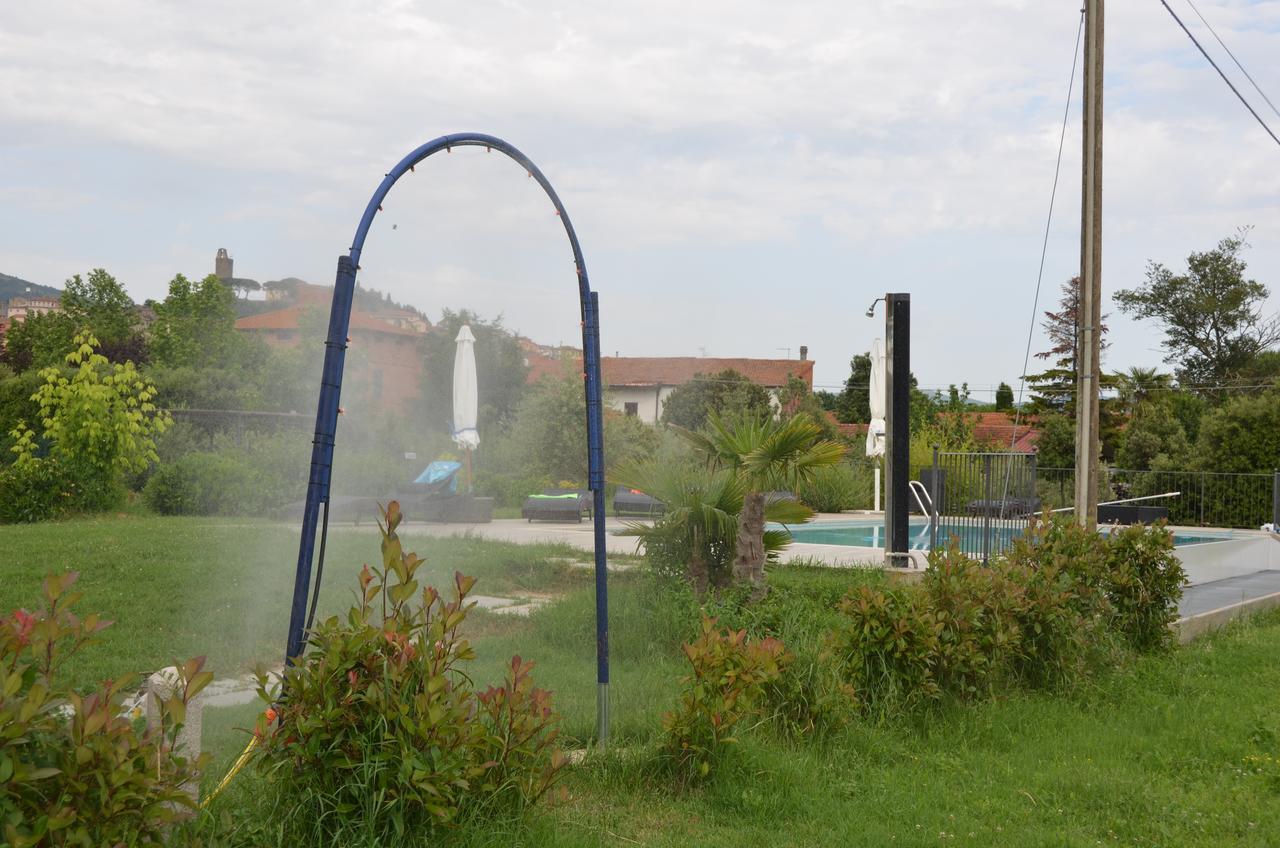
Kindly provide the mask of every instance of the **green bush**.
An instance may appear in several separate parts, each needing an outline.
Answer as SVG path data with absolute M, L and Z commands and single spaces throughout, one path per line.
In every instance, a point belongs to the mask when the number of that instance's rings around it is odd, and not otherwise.
M 283 673 L 287 698 L 279 707 L 279 726 L 260 725 L 259 769 L 277 790 L 277 816 L 295 840 L 338 845 L 353 833 L 380 844 L 400 844 L 405 834 L 484 815 L 492 816 L 533 803 L 552 785 L 565 761 L 554 748 L 559 717 L 552 709 L 550 693 L 534 687 L 528 662 L 513 657 L 503 686 L 477 691 L 463 667 L 475 654 L 458 632 L 473 604 L 466 601 L 475 579 L 455 574 L 455 598 L 446 602 L 432 587 L 420 587 L 415 575 L 422 562 L 415 554 L 403 552 L 396 530 L 402 515 L 394 501 L 384 511 L 381 569 L 363 569 L 355 604 L 345 616 L 326 619 L 312 630 L 310 651 Z M 259 693 L 270 704 L 278 697 L 262 673 Z
M 265 491 L 256 485 L 258 473 L 245 459 L 219 453 L 190 453 L 169 464 L 159 466 L 151 476 L 143 491 L 146 503 L 152 510 L 163 515 L 235 515 L 256 514 L 271 508 L 278 508 L 280 504 L 265 502 Z
M 664 715 L 665 747 L 680 780 L 696 780 L 708 777 L 715 763 L 723 754 L 725 746 L 735 743 L 734 731 L 743 720 L 760 715 L 765 687 L 781 675 L 791 659 L 781 642 L 773 637 L 751 640 L 745 630 L 720 630 L 715 619 L 703 615 L 699 638 L 683 646 L 683 651 L 692 668 L 692 674 L 683 679 L 685 686 L 678 708 Z
M 172 696 L 159 702 L 159 724 L 140 729 L 129 716 L 122 714 L 127 678 L 106 683 L 86 696 L 79 694 L 58 680 L 65 661 L 96 640 L 94 635 L 110 624 L 93 615 L 80 619 L 71 611 L 80 594 L 70 591 L 77 578 L 76 572 L 47 577 L 43 584 L 44 608 L 34 614 L 21 610 L 0 621 L 0 813 L 0 841 L 9 846 L 65 845 L 75 846 L 168 844 L 168 828 L 195 804 L 183 787 L 195 781 L 208 755 L 189 760 L 174 751 L 187 704 L 213 677 L 202 669 L 203 657 L 178 667 L 179 685 Z
M 40 458 L 0 469 L 0 523 L 29 523 L 61 517 L 75 509 L 79 499 L 79 491 L 75 479 L 56 459 Z
M 916 586 L 886 590 L 862 586 L 840 603 L 841 620 L 829 636 L 833 659 L 853 688 L 862 709 L 884 717 L 896 709 L 908 710 L 938 699 L 942 692 L 935 675 L 939 643 L 936 620 L 926 597 Z
M 1115 628 L 1136 651 L 1147 652 L 1163 649 L 1173 645 L 1174 635 L 1168 625 L 1178 618 L 1178 607 L 1187 575 L 1174 553 L 1173 536 L 1162 524 L 1149 527 L 1137 525 L 1112 532 L 1108 538 L 1107 548 L 1110 580 L 1107 590 Z
M 864 464 L 841 463 L 837 465 L 816 469 L 811 478 L 801 483 L 797 493 L 802 502 L 818 512 L 833 513 L 854 509 L 869 509 L 872 504 L 873 479 L 869 468 Z

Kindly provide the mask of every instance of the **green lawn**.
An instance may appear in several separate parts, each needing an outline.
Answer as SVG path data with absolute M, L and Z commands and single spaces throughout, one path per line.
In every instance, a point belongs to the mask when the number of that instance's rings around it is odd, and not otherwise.
M 672 704 L 684 667 L 676 648 L 689 626 L 691 613 L 636 574 L 612 578 L 613 694 L 617 752 L 570 770 L 564 781 L 565 797 L 513 824 L 453 833 L 448 842 L 472 845 L 705 845 L 709 846 L 836 845 L 1164 846 L 1275 845 L 1280 839 L 1280 771 L 1264 777 L 1247 771 L 1246 756 L 1280 756 L 1280 616 L 1261 618 L 1166 656 L 1136 660 L 1066 694 L 1019 693 L 998 701 L 946 708 L 928 718 L 877 725 L 861 722 L 826 738 L 786 742 L 766 727 L 746 734 L 711 786 L 677 792 L 652 765 L 662 711 Z M 120 619 L 101 646 L 74 670 L 81 678 L 154 668 L 170 656 L 206 652 L 222 674 L 260 659 L 277 663 L 285 629 L 296 542 L 291 529 L 251 522 L 124 518 L 0 529 L 0 609 L 32 603 L 40 574 L 52 567 L 77 567 L 83 572 L 84 606 Z M 590 736 L 595 717 L 591 577 L 554 560 L 574 553 L 561 549 L 415 537 L 412 526 L 402 534 L 440 579 L 456 568 L 479 576 L 478 593 L 516 595 L 526 592 L 562 595 L 565 599 L 521 621 L 475 612 L 469 630 L 479 656 L 474 677 L 492 681 L 512 652 L 537 660 L 539 682 L 555 691 L 570 746 Z M 331 535 L 324 606 L 338 609 L 360 564 L 378 554 L 375 532 L 339 529 Z M 205 742 L 217 757 L 205 783 L 214 783 L 241 746 L 255 706 L 205 711 Z M 798 569 L 774 572 L 772 582 L 827 603 L 861 575 L 841 571 Z M 261 778 L 248 771 L 217 802 L 212 821 L 220 824 L 263 814 Z

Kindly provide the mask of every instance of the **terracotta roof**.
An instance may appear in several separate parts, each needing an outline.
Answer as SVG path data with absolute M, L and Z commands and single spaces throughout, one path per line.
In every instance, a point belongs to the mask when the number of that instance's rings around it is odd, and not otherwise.
M 275 330 L 298 330 L 300 317 L 307 307 L 299 305 L 248 316 L 237 320 L 235 324 L 237 329 L 266 331 Z M 350 322 L 350 329 L 395 335 L 418 336 L 423 334 L 411 329 L 403 328 L 362 311 L 353 311 Z
M 739 372 L 757 384 L 767 387 L 780 387 L 785 385 L 789 374 L 801 378 L 811 389 L 813 381 L 813 360 L 686 357 L 601 357 L 602 379 L 608 386 L 677 386 L 688 382 L 698 375 L 708 376 L 729 369 Z
M 1033 452 L 1040 437 L 1040 431 L 1033 426 L 1034 422 L 1030 422 L 1024 417 L 1018 427 L 1015 439 L 1013 418 L 1006 412 L 988 412 L 964 413 L 974 422 L 974 436 L 977 441 L 988 443 L 1007 451 L 1012 441 L 1013 452 Z M 939 413 L 946 416 L 951 413 Z

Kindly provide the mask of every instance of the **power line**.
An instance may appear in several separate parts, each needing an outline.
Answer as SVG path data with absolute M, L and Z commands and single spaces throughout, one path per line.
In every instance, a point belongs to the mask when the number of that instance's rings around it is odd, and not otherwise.
M 1280 146 L 1280 139 L 1270 128 L 1241 94 L 1230 80 L 1165 0 L 1160 0 L 1161 3 L 1182 29 L 1205 58 L 1209 62 L 1240 101 L 1275 142 Z
M 1231 58 L 1237 67 L 1246 77 L 1275 114 L 1280 118 L 1280 112 L 1235 55 L 1223 41 L 1192 0 L 1185 0 L 1224 50 Z

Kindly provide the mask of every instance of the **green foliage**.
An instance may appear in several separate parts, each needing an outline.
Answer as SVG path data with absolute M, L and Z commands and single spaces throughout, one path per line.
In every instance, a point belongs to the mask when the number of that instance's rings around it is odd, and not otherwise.
M 677 708 L 663 716 L 664 748 L 671 759 L 677 775 L 684 781 L 695 781 L 709 777 L 715 764 L 723 756 L 724 748 L 737 742 L 734 732 L 743 721 L 759 716 L 766 686 L 778 679 L 792 659 L 781 642 L 775 638 L 750 639 L 745 630 L 719 630 L 717 620 L 703 615 L 699 637 L 682 647 L 693 673 L 684 678 L 684 690 Z
M 660 500 L 667 509 L 651 523 L 630 523 L 623 534 L 637 537 L 644 547 L 646 564 L 662 577 L 688 581 L 699 596 L 709 588 L 723 589 L 732 582 L 731 564 L 734 558 L 738 517 L 743 507 L 744 493 L 741 480 L 728 470 L 710 472 L 682 463 L 672 463 L 655 459 L 622 472 L 625 482 Z M 768 520 L 802 523 L 809 516 L 795 509 L 799 505 L 792 501 L 776 501 L 766 504 L 765 515 Z M 766 529 L 763 539 L 767 560 L 774 561 L 790 541 L 790 533 Z
M 783 418 L 805 415 L 822 429 L 822 438 L 834 440 L 839 437 L 838 431 L 821 398 L 811 390 L 809 384 L 804 380 L 794 375 L 788 375 L 786 384 L 778 391 L 779 413 Z
M 1159 400 L 1138 402 L 1123 436 L 1123 441 L 1116 457 L 1118 467 L 1128 470 L 1144 470 L 1169 461 L 1184 463 L 1188 461 L 1189 446 L 1183 426 L 1176 416 L 1170 404 Z
M 419 585 L 420 557 L 404 552 L 396 530 L 402 518 L 394 500 L 383 513 L 381 567 L 361 571 L 356 602 L 344 617 L 330 617 L 317 625 L 310 636 L 311 650 L 283 673 L 288 697 L 279 707 L 279 726 L 259 722 L 259 768 L 279 792 L 278 811 L 297 833 L 314 827 L 331 837 L 356 830 L 396 845 L 408 834 L 480 815 L 491 816 L 534 803 L 553 783 L 565 761 L 554 749 L 558 717 L 552 709 L 550 693 L 533 687 L 529 663 L 513 657 L 503 686 L 477 691 L 463 667 L 475 654 L 459 630 L 474 604 L 466 601 L 475 579 L 454 574 L 454 598 L 446 601 L 433 587 Z M 260 695 L 270 704 L 277 698 L 265 674 L 260 675 Z
M 850 361 L 850 374 L 837 399 L 836 412 L 839 420 L 846 423 L 866 423 L 870 421 L 869 391 L 872 364 L 870 353 L 855 354 Z
M 706 425 L 711 415 L 725 417 L 773 415 L 772 403 L 768 392 L 743 374 L 731 368 L 712 374 L 696 374 L 692 380 L 674 389 L 666 399 L 662 408 L 661 423 L 697 431 Z
M 188 702 L 213 678 L 199 657 L 178 667 L 178 679 L 172 695 L 159 699 L 159 723 L 140 729 L 122 710 L 128 678 L 107 682 L 85 696 L 66 686 L 60 677 L 65 662 L 96 641 L 96 634 L 109 625 L 94 614 L 79 618 L 71 610 L 81 596 L 72 590 L 77 573 L 47 576 L 42 587 L 44 607 L 34 614 L 21 609 L 0 621 L 0 832 L 7 846 L 168 845 L 168 828 L 195 804 L 183 788 L 195 780 L 208 755 L 189 760 L 174 750 Z
M 1280 381 L 1271 388 L 1257 395 L 1240 394 L 1231 398 L 1221 406 L 1207 412 L 1202 419 L 1194 453 L 1196 467 L 1206 471 L 1247 473 L 1252 472 L 1270 472 L 1276 468 L 1280 450 Z
M 73 370 L 70 376 L 54 366 L 40 371 L 43 382 L 32 397 L 40 406 L 41 425 L 40 442 L 48 444 L 48 457 L 38 456 L 37 434 L 20 421 L 11 434 L 16 442 L 11 449 L 18 465 L 56 460 L 80 481 L 79 496 L 76 509 L 108 509 L 119 503 L 123 495 L 123 480 L 125 473 L 141 471 L 157 459 L 154 439 L 172 423 L 169 414 L 155 406 L 156 388 L 139 374 L 132 362 L 110 364 L 97 350 L 97 340 L 92 336 L 76 336 L 75 347 L 65 358 Z
M 832 513 L 855 509 L 869 509 L 872 504 L 873 473 L 869 462 L 846 462 L 817 469 L 807 480 L 801 482 L 796 491 L 801 502 L 818 512 Z
M 105 344 L 116 345 L 133 334 L 136 321 L 133 302 L 118 281 L 101 267 L 90 271 L 86 279 L 77 274 L 66 281 L 61 299 L 61 309 L 73 319 L 78 330 L 89 330 Z
M 995 398 L 995 409 L 998 411 L 1013 411 L 1015 401 L 1013 389 L 1006 382 L 1001 382 L 997 388 Z
M 146 483 L 143 493 L 148 507 L 162 515 L 254 515 L 279 506 L 278 492 L 255 487 L 256 468 L 242 455 L 203 452 L 193 452 L 160 466 Z
M 0 359 L 18 373 L 58 365 L 70 348 L 78 328 L 75 319 L 65 312 L 52 312 L 43 314 L 27 316 L 23 321 L 11 323 L 4 337 L 4 348 L 0 352 Z
M 941 690 L 934 674 L 938 648 L 938 628 L 925 596 L 915 588 L 905 587 L 888 590 L 863 586 L 854 591 L 838 607 L 844 618 L 829 636 L 832 656 L 855 693 L 862 708 L 884 717 L 896 709 L 908 710 L 940 698 Z
M 44 458 L 0 468 L 0 524 L 29 523 L 62 517 L 78 508 L 83 501 L 78 482 L 70 471 L 55 458 Z
M 1176 364 L 1179 380 L 1186 384 L 1218 384 L 1239 374 L 1260 353 L 1280 341 L 1280 319 L 1264 316 L 1262 310 L 1270 293 L 1265 285 L 1245 277 L 1246 264 L 1241 257 L 1248 229 L 1221 240 L 1215 249 L 1188 255 L 1186 273 L 1176 274 L 1156 261 L 1148 264 L 1145 284 L 1137 288 L 1117 291 L 1113 297 L 1121 310 L 1137 318 L 1158 321 L 1165 331 L 1166 362 Z
M 154 304 L 155 320 L 148 329 L 152 360 L 158 365 L 170 368 L 213 368 L 241 362 L 252 344 L 249 338 L 235 329 L 234 293 L 212 274 L 195 284 L 179 273 L 170 283 L 167 297 L 161 302 Z
M 1150 527 L 1137 525 L 1113 531 L 1108 538 L 1109 583 L 1107 590 L 1114 626 L 1136 651 L 1147 652 L 1169 648 L 1173 643 L 1173 634 L 1168 626 L 1178 618 L 1178 605 L 1188 576 L 1174 553 L 1173 537 L 1162 524 Z
M 1075 425 L 1073 420 L 1064 414 L 1054 413 L 1047 413 L 1040 416 L 1038 424 L 1041 434 L 1037 446 L 1037 461 L 1039 466 L 1046 468 L 1075 468 Z

